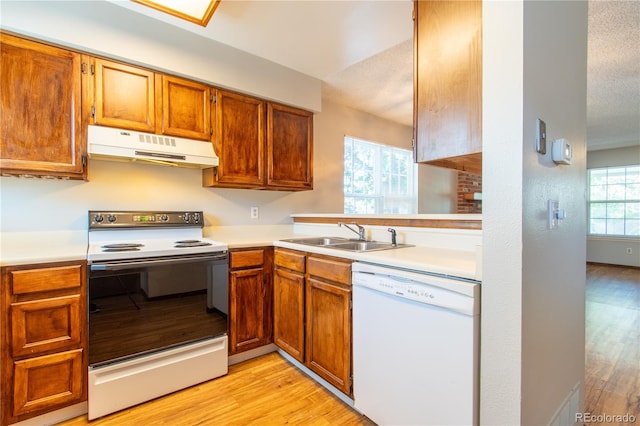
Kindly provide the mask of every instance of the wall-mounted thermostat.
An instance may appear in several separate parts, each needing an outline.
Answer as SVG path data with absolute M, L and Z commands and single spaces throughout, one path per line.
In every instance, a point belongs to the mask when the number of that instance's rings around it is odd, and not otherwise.
M 572 148 L 570 143 L 566 139 L 562 138 L 553 141 L 552 146 L 552 159 L 555 163 L 560 164 L 571 164 L 572 154 Z

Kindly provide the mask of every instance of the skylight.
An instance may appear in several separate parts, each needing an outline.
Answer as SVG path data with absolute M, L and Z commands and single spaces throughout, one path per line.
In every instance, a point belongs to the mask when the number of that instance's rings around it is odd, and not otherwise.
M 221 0 L 157 0 L 153 1 L 147 0 L 130 0 L 132 1 L 154 9 L 197 24 L 206 27 L 208 23 Z

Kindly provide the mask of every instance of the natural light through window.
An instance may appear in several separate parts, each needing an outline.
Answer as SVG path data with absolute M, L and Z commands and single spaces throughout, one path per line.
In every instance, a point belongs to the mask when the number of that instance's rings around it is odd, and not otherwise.
M 345 136 L 344 141 L 344 213 L 357 214 L 411 214 L 417 212 L 417 167 L 414 163 L 412 151 L 379 144 Z
M 218 5 L 221 0 L 132 0 L 132 1 L 160 11 L 200 25 L 206 26 Z
M 588 169 L 589 177 L 589 234 L 594 235 L 621 236 L 640 236 L 640 165 L 633 166 L 598 168 Z

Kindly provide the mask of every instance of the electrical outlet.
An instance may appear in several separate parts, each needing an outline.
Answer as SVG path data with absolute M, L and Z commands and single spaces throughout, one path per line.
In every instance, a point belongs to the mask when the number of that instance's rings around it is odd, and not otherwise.
M 627 248 L 626 250 L 626 254 L 628 255 L 632 255 L 633 253 L 633 252 L 632 248 Z
M 258 219 L 259 215 L 259 208 L 257 207 L 251 207 L 250 210 L 250 215 L 251 219 Z

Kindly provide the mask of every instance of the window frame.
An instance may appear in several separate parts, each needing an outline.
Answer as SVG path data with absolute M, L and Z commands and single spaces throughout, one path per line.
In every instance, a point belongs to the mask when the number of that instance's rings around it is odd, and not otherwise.
M 411 150 L 367 140 L 356 137 L 345 135 L 343 141 L 343 213 L 348 214 L 416 214 L 418 209 L 418 166 L 413 161 L 413 154 Z M 373 193 L 364 194 L 355 192 L 347 192 L 347 143 L 351 143 L 351 170 L 353 170 L 353 161 L 356 145 L 367 146 L 376 152 L 372 167 L 373 173 Z M 404 195 L 397 193 L 385 193 L 386 188 L 384 183 L 385 173 L 383 169 L 383 158 L 387 152 L 391 160 L 390 171 L 386 176 L 394 176 L 407 177 L 407 191 L 411 195 Z M 347 211 L 349 197 L 354 200 L 363 199 L 372 200 L 375 212 L 357 212 Z M 393 161 L 395 152 L 401 152 L 410 167 L 410 173 L 404 174 L 394 173 Z M 385 200 L 397 200 L 393 203 L 386 202 L 386 206 L 395 209 L 403 204 L 411 206 L 406 213 L 396 213 L 385 211 Z M 352 180 L 351 185 L 352 190 L 355 182 L 354 173 L 351 173 Z
M 636 234 L 628 234 L 627 223 L 628 218 L 627 213 L 630 204 L 636 204 L 640 203 L 640 195 L 636 198 L 626 198 L 629 191 L 628 185 L 640 185 L 640 182 L 637 177 L 640 164 L 631 164 L 627 165 L 623 165 L 596 167 L 587 168 L 587 238 L 610 239 L 632 239 L 636 240 L 640 239 L 640 231 Z M 593 208 L 595 204 L 602 205 L 605 209 L 604 216 L 594 218 L 604 220 L 604 233 L 598 232 L 592 232 L 592 220 Z M 608 233 L 609 220 L 622 220 L 623 233 Z M 609 182 L 609 172 L 613 170 L 619 170 L 624 168 L 624 182 Z M 609 200 L 609 189 L 614 186 L 624 186 L 624 199 L 613 197 Z M 598 171 L 606 171 L 605 183 L 601 183 L 598 185 L 593 185 L 593 172 Z M 615 217 L 613 213 L 609 214 L 609 206 L 619 204 L 624 211 L 621 217 Z M 604 197 L 593 199 L 593 188 L 597 186 L 604 187 Z M 628 181 L 630 176 L 629 169 L 635 169 L 636 180 Z

